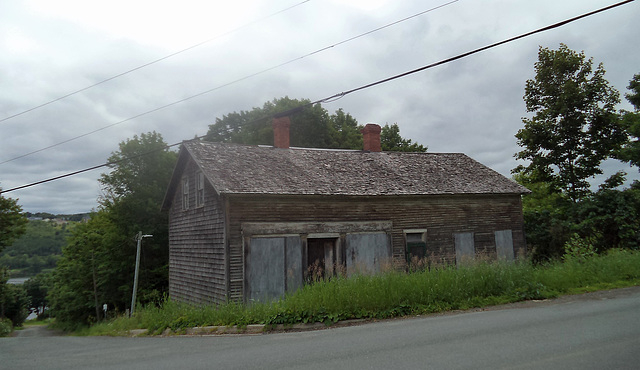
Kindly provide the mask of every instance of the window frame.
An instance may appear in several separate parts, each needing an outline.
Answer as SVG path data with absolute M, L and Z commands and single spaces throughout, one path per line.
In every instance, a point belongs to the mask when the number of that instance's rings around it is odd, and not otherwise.
M 204 175 L 202 171 L 198 171 L 195 175 L 196 187 L 195 193 L 196 203 L 196 208 L 199 208 L 204 206 L 205 200 L 205 190 L 204 192 L 205 186 Z
M 427 256 L 426 240 L 427 236 L 427 229 L 404 229 L 403 232 L 405 248 L 405 255 L 407 263 L 411 263 L 412 258 L 411 247 L 415 247 L 417 246 L 422 247 L 425 259 Z M 416 233 L 420 235 L 419 241 L 415 240 L 409 241 L 408 235 L 416 235 Z
M 189 181 L 189 177 L 185 175 L 182 179 L 182 210 L 185 211 L 189 209 Z

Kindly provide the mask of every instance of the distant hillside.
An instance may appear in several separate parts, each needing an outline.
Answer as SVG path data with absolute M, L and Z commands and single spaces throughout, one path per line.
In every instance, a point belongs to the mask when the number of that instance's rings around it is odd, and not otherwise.
M 13 277 L 36 275 L 44 270 L 55 268 L 57 261 L 62 254 L 62 249 L 66 244 L 71 229 L 87 214 L 73 215 L 53 215 L 40 213 L 38 214 L 27 214 L 29 221 L 24 235 L 0 253 L 0 264 L 9 267 Z
M 33 220 L 54 220 L 54 219 L 66 221 L 73 221 L 78 222 L 88 218 L 91 213 L 66 214 L 59 214 L 55 215 L 50 213 L 42 212 L 35 213 L 27 212 L 25 214 L 28 219 Z

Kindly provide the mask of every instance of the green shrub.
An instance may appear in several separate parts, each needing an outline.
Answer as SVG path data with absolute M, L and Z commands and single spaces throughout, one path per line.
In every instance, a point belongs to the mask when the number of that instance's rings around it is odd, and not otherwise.
M 10 320 L 6 318 L 0 318 L 0 337 L 5 337 L 9 335 L 12 332 L 13 328 L 12 324 Z
M 4 284 L 0 288 L 0 307 L 3 307 L 3 313 L 5 318 L 11 320 L 13 327 L 17 327 L 21 326 L 29 315 L 29 298 L 25 290 L 22 285 Z
M 596 249 L 594 245 L 594 238 L 581 238 L 578 234 L 574 234 L 570 239 L 570 240 L 566 242 L 564 247 L 565 251 L 563 258 L 566 260 L 571 260 L 584 261 L 596 255 Z

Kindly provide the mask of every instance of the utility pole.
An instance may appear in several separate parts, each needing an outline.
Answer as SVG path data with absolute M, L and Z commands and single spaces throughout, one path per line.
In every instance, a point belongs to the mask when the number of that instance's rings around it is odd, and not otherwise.
M 141 231 L 136 235 L 137 243 L 137 247 L 136 260 L 134 278 L 134 283 L 133 288 L 131 308 L 130 313 L 130 318 L 134 312 L 136 299 L 136 295 L 138 280 L 139 263 L 141 251 L 141 242 L 143 238 L 147 237 L 151 237 L 154 235 L 143 235 Z

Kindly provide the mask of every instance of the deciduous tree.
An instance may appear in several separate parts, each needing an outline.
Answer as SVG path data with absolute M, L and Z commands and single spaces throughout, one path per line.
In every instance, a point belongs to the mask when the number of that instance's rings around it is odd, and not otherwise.
M 161 206 L 177 157 L 176 153 L 169 150 L 161 135 L 154 132 L 138 136 L 120 143 L 119 150 L 113 153 L 109 159 L 111 171 L 102 175 L 100 181 L 103 191 L 100 209 L 94 213 L 88 222 L 75 227 L 54 273 L 49 298 L 56 319 L 72 327 L 76 324 L 88 324 L 100 319 L 102 305 L 106 303 L 111 311 L 123 312 L 130 307 L 136 255 L 135 236 L 139 230 L 154 237 L 145 239 L 140 266 L 138 292 L 139 302 L 145 303 L 162 297 L 168 286 L 168 225 L 167 215 L 161 212 Z
M 120 237 L 118 242 L 123 251 L 119 262 L 124 265 L 120 271 L 130 283 L 124 288 L 130 291 L 134 270 L 136 243 L 134 237 L 139 231 L 154 237 L 145 239 L 141 263 L 138 295 L 143 303 L 154 297 L 161 297 L 168 287 L 168 215 L 160 210 L 177 158 L 177 154 L 169 150 L 161 135 L 155 132 L 150 132 L 119 143 L 119 151 L 113 153 L 109 160 L 114 164 L 110 173 L 102 175 L 99 181 L 102 185 L 104 194 L 101 204 L 110 222 L 114 225 Z
M 124 312 L 124 304 L 129 296 L 123 288 L 129 286 L 126 280 L 129 276 L 131 259 L 124 257 L 128 254 L 121 242 L 119 232 L 109 219 L 107 212 L 100 211 L 92 215 L 89 221 L 74 228 L 67 244 L 63 249 L 63 256 L 59 261 L 53 274 L 48 299 L 51 306 L 52 313 L 61 324 L 69 328 L 89 324 L 99 319 L 101 305 L 107 303 L 111 306 L 120 307 Z
M 629 93 L 625 94 L 626 99 L 634 106 L 634 112 L 622 111 L 622 124 L 630 138 L 630 140 L 620 151 L 617 157 L 622 160 L 630 163 L 640 168 L 640 74 L 636 74 L 628 85 Z
M 22 208 L 18 204 L 16 199 L 6 198 L 0 193 L 0 253 L 6 247 L 10 245 L 25 232 L 27 221 L 26 217 L 22 213 Z
M 323 147 L 327 148 L 342 147 L 342 143 L 332 141 L 340 137 L 332 137 L 330 115 L 320 104 L 309 105 L 311 100 L 305 99 L 300 100 L 285 97 L 265 103 L 262 107 L 255 107 L 249 111 L 233 112 L 216 119 L 215 123 L 211 125 L 204 140 L 218 142 L 229 142 L 256 145 L 261 144 L 273 144 L 272 117 L 277 113 L 292 111 L 291 117 L 290 140 L 292 146 L 305 147 Z
M 427 152 L 427 147 L 417 143 L 413 143 L 411 139 L 406 139 L 401 136 L 399 132 L 399 127 L 397 123 L 391 125 L 387 124 L 381 128 L 381 146 L 383 151 L 417 152 Z
M 589 193 L 589 178 L 601 173 L 600 165 L 602 161 L 610 157 L 627 139 L 614 108 L 619 101 L 619 94 L 604 77 L 605 71 L 601 63 L 594 69 L 592 59 L 586 59 L 584 52 L 575 52 L 562 43 L 557 51 L 540 47 L 535 67 L 535 77 L 526 82 L 524 98 L 528 112 L 533 113 L 532 118 L 523 118 L 524 128 L 519 130 L 516 136 L 518 143 L 523 149 L 516 154 L 516 158 L 528 161 L 529 165 L 517 167 L 514 172 L 534 176 L 534 181 L 548 183 L 554 191 L 564 192 L 574 203 Z
M 265 103 L 262 108 L 254 108 L 250 111 L 233 112 L 216 119 L 215 123 L 211 125 L 204 140 L 218 142 L 230 142 L 246 144 L 273 144 L 272 118 L 275 114 L 290 111 L 291 115 L 290 140 L 291 146 L 313 148 L 362 149 L 362 135 L 360 131 L 362 127 L 354 117 L 340 109 L 331 114 L 319 104 L 309 105 L 310 99 L 304 99 L 298 100 L 285 97 Z M 383 150 L 398 151 L 426 151 L 426 147 L 400 137 L 398 124 L 385 125 L 381 134 L 382 146 Z

